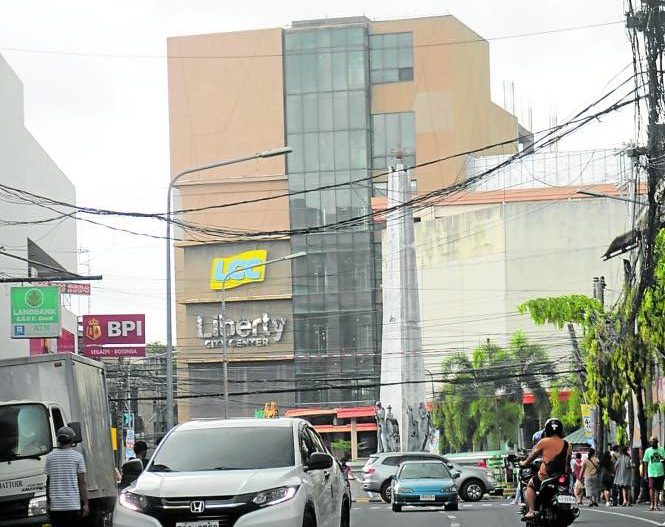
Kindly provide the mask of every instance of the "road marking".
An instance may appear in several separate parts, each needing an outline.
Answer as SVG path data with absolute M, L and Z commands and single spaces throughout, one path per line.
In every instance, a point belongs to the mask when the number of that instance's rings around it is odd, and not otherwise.
M 451 519 L 456 519 L 456 516 L 454 515 L 448 515 L 448 518 Z
M 660 522 L 644 518 L 637 516 L 621 513 L 609 511 L 596 510 L 588 509 L 588 512 L 591 512 L 611 515 L 638 520 L 658 526 L 662 526 L 664 522 Z
M 486 503 L 480 505 L 483 507 L 492 507 L 492 504 Z
M 455 523 L 451 523 L 450 526 L 451 527 L 460 527 L 460 523 L 453 522 Z

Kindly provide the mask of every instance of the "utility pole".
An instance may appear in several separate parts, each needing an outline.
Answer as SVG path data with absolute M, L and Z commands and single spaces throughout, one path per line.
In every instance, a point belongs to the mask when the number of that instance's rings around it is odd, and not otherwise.
M 656 240 L 661 221 L 660 184 L 663 178 L 664 126 L 661 120 L 661 111 L 665 106 L 665 102 L 661 72 L 664 42 L 665 3 L 661 0 L 641 0 L 641 10 L 635 12 L 630 1 L 626 25 L 630 32 L 635 67 L 637 94 L 646 100 L 648 122 L 647 129 L 647 149 L 639 149 L 639 153 L 646 162 L 647 190 L 647 209 L 645 222 L 637 227 L 641 231 L 640 264 L 634 275 L 635 284 L 626 319 L 622 325 L 619 339 L 623 340 L 629 335 L 636 336 L 636 320 L 646 292 L 653 282 L 655 267 L 654 257 Z M 641 448 L 645 450 L 648 445 L 648 437 L 646 409 L 651 389 L 644 381 L 647 375 L 638 377 L 633 388 L 637 405 L 637 419 L 639 423 Z M 650 359 L 639 338 L 632 338 L 636 360 L 641 368 L 650 369 Z M 640 499 L 646 495 L 646 486 L 642 485 Z M 645 49 L 637 49 L 642 41 Z M 646 66 L 644 72 L 642 64 Z

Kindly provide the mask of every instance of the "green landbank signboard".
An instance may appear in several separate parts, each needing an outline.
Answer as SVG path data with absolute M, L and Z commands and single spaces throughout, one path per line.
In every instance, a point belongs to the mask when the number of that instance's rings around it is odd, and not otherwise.
M 25 338 L 55 338 L 60 336 L 61 327 L 60 312 L 60 290 L 56 285 L 46 287 L 11 287 L 11 337 L 16 339 Z

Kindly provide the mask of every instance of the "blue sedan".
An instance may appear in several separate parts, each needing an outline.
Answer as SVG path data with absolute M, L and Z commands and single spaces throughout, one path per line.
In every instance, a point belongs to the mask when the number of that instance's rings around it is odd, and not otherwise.
M 393 482 L 392 497 L 392 511 L 401 512 L 403 506 L 444 506 L 445 510 L 453 511 L 458 510 L 457 491 L 453 477 L 444 463 L 439 461 L 408 461 L 401 464 Z

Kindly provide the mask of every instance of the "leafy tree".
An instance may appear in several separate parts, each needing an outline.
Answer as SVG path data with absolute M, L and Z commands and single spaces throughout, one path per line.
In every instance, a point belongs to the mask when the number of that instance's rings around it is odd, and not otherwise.
M 159 341 L 154 341 L 149 343 L 146 346 L 146 353 L 149 354 L 156 354 L 165 353 L 166 349 L 166 345 Z
M 442 449 L 457 451 L 473 449 L 498 448 L 505 442 L 516 443 L 517 431 L 524 418 L 523 397 L 527 389 L 535 394 L 544 414 L 550 409 L 542 378 L 551 376 L 554 369 L 543 347 L 532 344 L 522 333 L 515 333 L 508 348 L 503 348 L 489 342 L 474 349 L 470 356 L 463 354 L 456 354 L 443 362 L 442 369 L 446 373 L 443 389 L 439 392 L 434 414 L 434 424 L 440 431 L 440 444 Z
M 581 427 L 582 421 L 581 405 L 583 401 L 583 397 L 573 378 L 567 378 L 558 380 L 553 383 L 549 393 L 549 399 L 551 406 L 551 414 L 558 417 L 563 423 L 565 429 L 569 432 Z M 569 391 L 569 396 L 566 401 L 562 401 L 560 396 L 563 391 Z

